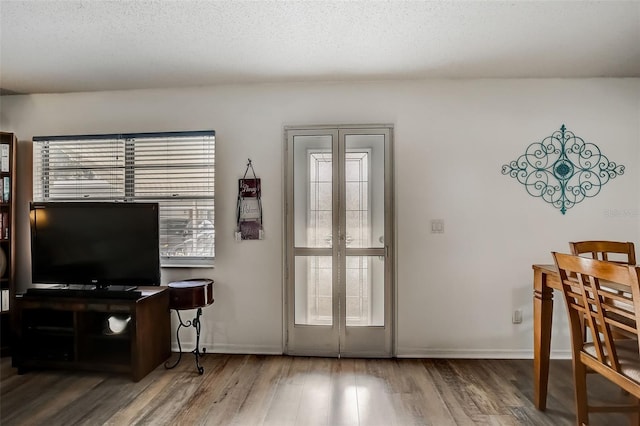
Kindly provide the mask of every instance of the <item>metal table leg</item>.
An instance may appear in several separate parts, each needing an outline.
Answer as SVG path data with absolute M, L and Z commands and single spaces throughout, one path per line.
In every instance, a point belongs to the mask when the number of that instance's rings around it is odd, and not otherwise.
M 171 369 L 177 366 L 182 357 L 182 351 L 180 339 L 180 329 L 183 327 L 188 327 L 193 326 L 196 330 L 196 344 L 195 349 L 191 352 L 194 354 L 195 358 L 196 367 L 199 374 L 202 375 L 205 369 L 199 364 L 199 359 L 207 350 L 203 348 L 202 354 L 199 348 L 200 333 L 201 329 L 200 317 L 202 313 L 202 308 L 198 308 L 195 318 L 190 321 L 184 322 L 181 318 L 179 310 L 175 310 L 178 316 L 179 322 L 176 332 L 176 339 L 178 344 L 179 352 L 178 359 L 172 364 L 170 366 L 168 360 L 165 364 L 165 369 Z

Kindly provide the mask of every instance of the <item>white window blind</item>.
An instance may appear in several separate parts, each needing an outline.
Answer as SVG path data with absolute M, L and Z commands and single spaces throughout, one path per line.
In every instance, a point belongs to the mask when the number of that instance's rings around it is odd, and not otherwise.
M 33 138 L 33 191 L 34 201 L 74 201 L 159 202 L 160 250 L 162 266 L 212 266 L 215 249 L 214 204 L 215 162 L 215 131 L 197 131 L 191 132 L 148 133 L 113 135 L 67 136 L 43 136 Z

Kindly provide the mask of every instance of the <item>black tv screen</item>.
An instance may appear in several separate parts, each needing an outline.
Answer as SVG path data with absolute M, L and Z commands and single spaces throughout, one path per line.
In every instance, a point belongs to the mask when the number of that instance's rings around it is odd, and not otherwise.
M 94 285 L 99 288 L 115 285 L 135 286 L 160 284 L 159 232 L 158 203 L 73 202 L 34 202 L 30 204 L 32 283 Z

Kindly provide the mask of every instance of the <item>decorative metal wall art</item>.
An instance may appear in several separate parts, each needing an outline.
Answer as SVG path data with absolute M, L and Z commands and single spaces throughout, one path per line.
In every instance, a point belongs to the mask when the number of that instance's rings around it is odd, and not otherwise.
M 586 198 L 595 197 L 609 180 L 623 174 L 625 167 L 609 160 L 595 144 L 586 142 L 572 132 L 567 130 L 564 123 L 560 129 L 541 141 L 530 144 L 523 155 L 516 160 L 502 166 L 502 174 L 516 178 L 525 188 L 529 194 L 535 197 L 540 197 L 546 202 L 551 204 L 565 214 L 568 209 L 581 202 Z

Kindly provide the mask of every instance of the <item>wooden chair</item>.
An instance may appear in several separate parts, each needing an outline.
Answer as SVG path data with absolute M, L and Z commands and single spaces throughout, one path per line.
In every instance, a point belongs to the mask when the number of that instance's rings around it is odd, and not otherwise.
M 575 255 L 590 256 L 591 258 L 623 264 L 636 265 L 635 248 L 633 242 L 606 241 L 600 240 L 586 240 L 588 241 L 573 242 L 569 242 L 571 253 Z
M 586 425 L 589 421 L 589 412 L 634 412 L 633 424 L 638 424 L 640 409 L 640 354 L 638 344 L 640 313 L 640 268 L 611 262 L 552 252 L 558 269 L 568 313 L 571 332 L 572 360 L 573 364 L 576 412 L 578 425 Z M 586 375 L 589 370 L 598 373 L 630 394 L 633 404 L 615 406 L 589 405 L 587 395 L 587 384 Z M 634 339 L 614 339 L 613 328 L 621 329 L 637 337 Z M 588 324 L 586 328 L 581 325 Z
M 599 241 L 595 240 L 591 241 L 569 242 L 570 248 L 572 254 L 577 255 L 589 255 L 594 259 L 636 265 L 636 258 L 634 244 L 631 242 L 605 241 Z

